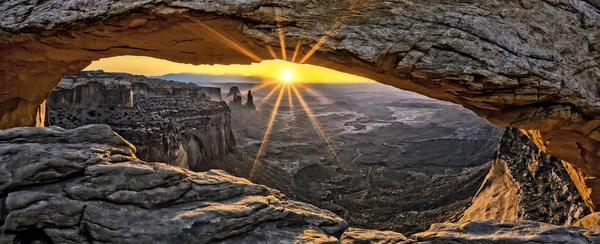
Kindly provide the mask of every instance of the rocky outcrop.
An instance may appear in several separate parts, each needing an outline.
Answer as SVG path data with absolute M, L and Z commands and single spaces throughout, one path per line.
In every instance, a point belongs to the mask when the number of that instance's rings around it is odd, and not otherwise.
M 470 208 L 466 210 L 461 222 L 472 220 L 531 220 L 560 225 L 569 225 L 589 214 L 590 210 L 586 205 L 569 176 L 561 161 L 544 153 L 517 128 L 507 128 L 501 138 L 491 170 L 472 202 Z
M 81 70 L 93 60 L 120 55 L 144 55 L 179 62 L 197 64 L 227 64 L 256 62 L 272 57 L 269 46 L 286 46 L 289 54 L 296 43 L 300 43 L 297 62 L 315 64 L 371 78 L 381 82 L 436 98 L 461 104 L 496 124 L 530 130 L 527 134 L 545 151 L 572 164 L 571 176 L 587 204 L 594 208 L 600 206 L 600 166 L 600 110 L 598 82 L 600 49 L 597 40 L 600 33 L 598 3 L 589 0 L 523 1 L 454 1 L 450 2 L 410 1 L 367 1 L 345 0 L 332 5 L 330 1 L 313 1 L 309 2 L 285 0 L 276 2 L 227 0 L 223 1 L 114 1 L 17 1 L 0 5 L 0 92 L 0 128 L 41 125 L 44 121 L 40 106 L 64 74 Z
M 242 95 L 242 94 L 238 86 L 232 86 L 229 91 L 229 92 L 226 97 L 229 98 L 234 98 L 236 95 L 241 97 Z
M 396 232 L 388 231 L 382 231 L 370 230 L 354 228 L 349 228 L 342 236 L 342 244 L 360 244 L 364 243 L 375 244 L 383 244 L 392 243 L 396 244 L 409 243 L 414 243 L 412 241 L 402 234 Z
M 234 94 L 231 101 L 230 101 L 229 105 L 232 109 L 243 108 L 242 96 L 237 94 Z
M 251 90 L 248 90 L 247 99 L 247 101 L 245 105 L 246 108 L 252 110 L 256 110 L 256 106 L 253 101 L 253 96 Z
M 472 222 L 461 224 L 434 224 L 428 231 L 410 236 L 418 243 L 516 243 L 596 243 L 600 242 L 600 232 L 596 230 L 585 229 L 580 227 L 566 227 L 530 221 L 472 221 Z
M 119 73 L 106 73 L 98 71 L 93 71 L 67 76 L 50 96 L 48 106 L 49 124 L 71 129 L 85 125 L 102 123 L 110 125 L 113 129 L 138 147 L 137 155 L 141 160 L 163 162 L 195 170 L 209 170 L 205 165 L 208 161 L 218 159 L 233 152 L 235 148 L 235 140 L 231 131 L 229 107 L 222 102 L 211 102 L 203 88 L 189 83 L 173 82 Z M 64 98 L 64 94 L 75 93 L 90 86 L 90 82 L 95 85 L 104 84 L 101 88 L 107 91 L 105 95 L 112 96 L 109 88 L 116 83 L 128 89 L 133 95 L 134 108 L 101 103 L 107 99 L 102 96 L 95 96 L 87 99 L 91 105 L 83 106 L 75 100 Z
M 64 130 L 57 128 L 18 128 L 0 131 L 0 193 L 2 206 L 1 219 L 2 243 L 7 243 L 16 238 L 15 243 L 37 237 L 50 240 L 54 243 L 89 243 L 93 242 L 130 243 L 230 243 L 284 242 L 299 240 L 310 242 L 321 239 L 337 240 L 347 226 L 343 220 L 328 212 L 307 204 L 288 200 L 276 191 L 227 174 L 221 171 L 198 173 L 160 163 L 146 163 L 134 157 L 135 148 L 105 125 L 92 125 L 71 130 Z
M 576 226 L 592 228 L 600 229 L 600 212 L 595 212 L 597 213 L 590 214 L 579 220 L 575 223 L 572 225 Z
M 346 222 L 329 212 L 304 203 L 289 200 L 277 191 L 216 170 L 199 173 L 160 163 L 148 163 L 135 158 L 135 147 L 104 125 L 91 125 L 70 130 L 55 127 L 41 128 L 17 128 L 0 131 L 0 234 L 1 243 L 237 243 L 449 243 L 554 243 L 558 242 L 593 243 L 600 241 L 598 231 L 579 227 L 563 227 L 533 222 L 521 222 L 474 221 L 464 224 L 436 224 L 428 231 L 414 235 L 409 239 L 399 233 L 347 228 Z
M 202 87 L 202 90 L 211 100 L 216 101 L 221 101 L 222 99 L 222 97 L 221 88 L 217 87 Z
M 0 63 L 1 87 L 0 100 L 1 128 L 23 125 L 34 125 L 41 120 L 39 106 L 63 74 L 79 70 L 95 59 L 118 55 L 146 55 L 187 63 L 245 63 L 271 56 L 264 44 L 279 46 L 276 20 L 280 20 L 286 44 L 302 41 L 299 60 L 369 77 L 402 88 L 462 104 L 496 123 L 540 131 L 529 135 L 545 150 L 575 165 L 573 179 L 582 178 L 577 187 L 591 206 L 599 196 L 593 178 L 600 175 L 596 166 L 600 157 L 594 153 L 599 147 L 596 129 L 598 124 L 597 54 L 595 39 L 599 34 L 597 6 L 587 1 L 554 1 L 510 2 L 476 1 L 431 4 L 427 2 L 340 1 L 333 7 L 326 1 L 303 3 L 283 0 L 275 4 L 252 1 L 222 1 L 210 4 L 201 1 L 171 2 L 131 1 L 126 3 L 106 1 L 57 3 L 53 1 L 33 2 L 23 1 L 0 6 L 2 59 Z M 317 44 L 319 51 L 309 59 L 303 57 L 311 46 Z
M 47 99 L 47 103 L 53 106 L 70 105 L 85 107 L 90 106 L 95 107 L 99 106 L 116 107 L 133 107 L 133 91 L 131 88 L 131 83 L 123 82 L 100 82 L 93 80 L 83 81 L 86 84 L 81 84 L 82 81 L 77 81 L 70 76 L 65 76 L 59 85 Z
M 494 126 L 457 105 L 431 100 L 416 100 L 398 91 L 379 91 L 390 88 L 384 86 L 372 85 L 332 86 L 324 85 L 322 90 L 312 86 L 313 91 L 322 94 L 335 103 L 322 102 L 318 97 L 305 96 L 305 101 L 310 107 L 330 145 L 316 134 L 309 115 L 305 114 L 296 100 L 295 114 L 290 112 L 286 96 L 270 129 L 269 140 L 257 166 L 253 166 L 265 132 L 271 125 L 271 109 L 276 100 L 263 104 L 263 108 L 256 111 L 244 110 L 232 110 L 232 127 L 240 150 L 252 155 L 245 165 L 235 164 L 242 161 L 228 161 L 226 165 L 212 164 L 213 168 L 224 170 L 239 177 L 250 177 L 248 172 L 253 172 L 252 181 L 280 190 L 289 197 L 332 211 L 347 221 L 351 226 L 369 229 L 393 230 L 407 235 L 425 230 L 433 223 L 458 220 L 481 185 L 488 172 L 503 128 Z M 373 93 L 379 98 L 364 100 Z M 355 126 L 346 126 L 348 121 L 356 122 Z

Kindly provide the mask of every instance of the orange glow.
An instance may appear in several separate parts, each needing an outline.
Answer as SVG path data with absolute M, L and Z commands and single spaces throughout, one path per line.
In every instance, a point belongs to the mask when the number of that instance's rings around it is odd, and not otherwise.
M 279 93 L 278 98 L 271 114 L 271 118 L 270 119 L 266 130 L 262 140 L 261 145 L 257 153 L 256 159 L 255 159 L 248 179 L 252 181 L 256 170 L 260 163 L 260 158 L 264 152 L 270 135 L 271 133 L 274 122 L 280 105 L 282 99 L 284 88 L 282 85 L 279 85 Z
M 196 65 L 177 63 L 165 60 L 148 57 L 134 56 L 120 56 L 98 60 L 94 62 L 84 70 L 96 70 L 101 69 L 107 72 L 123 72 L 141 75 L 152 76 L 158 76 L 171 73 L 192 73 L 218 75 L 230 74 L 234 75 L 255 76 L 259 76 L 279 80 L 281 76 L 280 70 L 288 69 L 295 70 L 295 82 L 306 83 L 374 83 L 375 81 L 366 78 L 345 73 L 322 67 L 305 64 L 300 64 L 279 60 L 266 60 L 259 63 L 255 63 L 248 65 Z
M 311 58 L 314 53 L 319 50 L 321 46 L 327 42 L 333 31 L 341 26 L 341 22 L 336 22 L 332 27 L 311 49 L 300 61 L 299 63 L 302 64 L 306 62 L 309 58 Z
M 292 70 L 286 69 L 287 70 L 283 70 L 281 76 L 281 81 L 285 83 L 290 83 L 294 82 L 295 76 L 294 72 Z
M 278 59 L 278 58 L 275 52 L 272 48 L 271 46 L 267 46 L 267 48 L 270 54 L 273 59 Z
M 291 117 L 290 117 L 294 124 L 295 125 L 294 107 L 291 91 L 291 85 L 287 85 L 287 89 L 288 97 L 289 104 Z
M 302 64 L 304 63 L 313 56 L 315 52 L 319 50 L 322 45 L 325 44 L 332 35 L 334 31 L 341 27 L 342 23 L 342 18 L 344 17 L 345 13 L 349 12 L 354 11 L 360 2 L 360 0 L 354 0 L 350 5 L 348 9 L 340 15 L 336 21 L 329 29 L 324 35 L 309 51 L 301 60 L 299 63 Z
M 258 56 L 252 52 L 246 49 L 231 39 L 227 37 L 203 22 L 192 19 L 189 19 L 193 22 L 208 31 L 208 33 L 213 35 L 219 39 L 225 44 L 240 52 L 242 54 L 254 60 L 254 61 L 261 62 L 263 59 Z M 187 28 L 193 32 L 197 32 L 198 31 L 192 28 Z M 198 34 L 202 34 L 204 33 L 200 33 Z
M 291 62 L 293 62 L 294 63 L 296 59 L 299 52 L 300 48 L 302 44 L 302 42 L 300 39 L 297 43 Z
M 279 9 L 276 9 L 275 16 L 275 18 L 277 22 L 279 39 L 280 41 L 280 47 L 282 54 L 282 59 L 287 61 L 286 47 L 285 42 L 285 38 L 281 23 L 280 18 L 281 18 L 280 11 Z

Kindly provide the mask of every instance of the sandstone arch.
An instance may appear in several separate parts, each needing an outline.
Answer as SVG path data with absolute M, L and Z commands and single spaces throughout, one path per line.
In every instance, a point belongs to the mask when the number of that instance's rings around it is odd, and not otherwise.
M 302 40 L 301 56 L 318 44 L 320 50 L 307 62 L 346 72 L 361 75 L 404 89 L 461 104 L 496 124 L 521 128 L 542 148 L 564 160 L 587 203 L 595 209 L 600 206 L 600 157 L 600 93 L 598 60 L 600 56 L 599 4 L 590 0 L 566 0 L 498 1 L 478 0 L 457 2 L 453 1 L 305 0 L 300 1 L 234 0 L 193 0 L 183 1 L 149 0 L 116 1 L 112 0 L 44 1 L 18 0 L 0 4 L 0 128 L 41 125 L 43 121 L 43 102 L 63 74 L 75 72 L 87 66 L 92 60 L 119 55 L 141 55 L 194 64 L 213 64 L 247 63 L 270 57 L 267 47 L 280 45 L 276 18 L 277 14 L 290 52 L 298 40 Z M 250 51 L 244 55 L 239 50 Z

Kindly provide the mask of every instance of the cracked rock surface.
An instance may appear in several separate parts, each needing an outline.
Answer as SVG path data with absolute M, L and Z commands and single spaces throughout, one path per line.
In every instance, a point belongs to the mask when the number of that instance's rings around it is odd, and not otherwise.
M 277 191 L 219 171 L 199 173 L 160 163 L 146 163 L 134 157 L 135 148 L 105 125 L 92 125 L 70 130 L 56 128 L 18 128 L 0 131 L 0 197 L 2 204 L 1 219 L 4 242 L 30 230 L 40 230 L 55 243 L 88 243 L 92 242 L 131 243 L 192 243 L 227 242 L 231 240 L 251 238 L 258 240 L 287 241 L 299 239 L 337 239 L 347 226 L 346 222 L 331 213 L 308 204 L 288 200 Z
M 116 1 L 112 0 L 44 1 L 12 0 L 0 3 L 0 111 L 0 128 L 43 124 L 44 107 L 39 107 L 64 74 L 81 70 L 93 60 L 120 55 L 141 55 L 194 64 L 224 64 L 256 62 L 270 58 L 267 46 L 283 46 L 278 35 L 277 21 L 281 26 L 289 60 L 296 43 L 301 42 L 297 62 L 306 62 L 368 77 L 387 84 L 463 105 L 496 124 L 529 130 L 528 136 L 544 151 L 569 163 L 573 167 L 568 171 L 587 204 L 595 210 L 600 204 L 600 185 L 596 179 L 600 175 L 600 90 L 597 82 L 600 77 L 599 59 L 600 13 L 598 2 L 589 0 L 473 1 L 388 1 L 370 0 L 312 1 L 202 0 L 177 1 L 155 0 Z M 318 49 L 311 57 L 310 47 Z
M 105 125 L 90 125 L 71 130 L 64 130 L 56 127 L 42 128 L 17 128 L 0 131 L 0 226 L 0 243 L 28 243 L 33 240 L 39 243 L 250 243 L 338 243 L 348 244 L 369 243 L 554 243 L 562 241 L 573 243 L 594 243 L 600 241 L 598 230 L 579 227 L 565 227 L 528 221 L 499 222 L 495 221 L 473 221 L 462 224 L 435 224 L 426 232 L 416 234 L 409 238 L 397 232 L 349 228 L 345 221 L 330 212 L 308 204 L 289 200 L 277 191 L 216 170 L 200 173 L 160 163 L 146 163 L 134 157 L 135 148 Z
M 500 140 L 491 169 L 468 209 L 465 212 L 461 222 L 469 220 L 531 220 L 560 225 L 571 225 L 591 212 L 581 197 L 561 161 L 544 153 L 517 128 L 506 128 Z
M 567 227 L 529 221 L 473 221 L 465 224 L 434 224 L 428 231 L 416 234 L 412 236 L 418 243 L 521 243 L 597 243 L 600 239 L 600 232 L 579 227 Z

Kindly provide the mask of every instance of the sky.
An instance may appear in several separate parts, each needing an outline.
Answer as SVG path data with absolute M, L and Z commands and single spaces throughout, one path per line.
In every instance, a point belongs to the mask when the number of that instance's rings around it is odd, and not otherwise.
M 291 73 L 295 82 L 310 83 L 372 83 L 373 81 L 366 78 L 332 70 L 327 68 L 305 64 L 299 64 L 288 62 L 281 60 L 268 60 L 248 65 L 196 65 L 177 63 L 165 60 L 148 57 L 134 56 L 119 56 L 117 57 L 107 58 L 95 61 L 84 70 L 97 70 L 101 69 L 107 72 L 122 72 L 140 75 L 151 76 L 159 76 L 172 73 L 193 73 L 219 75 L 227 74 L 234 75 L 257 76 L 262 76 L 279 79 Z

